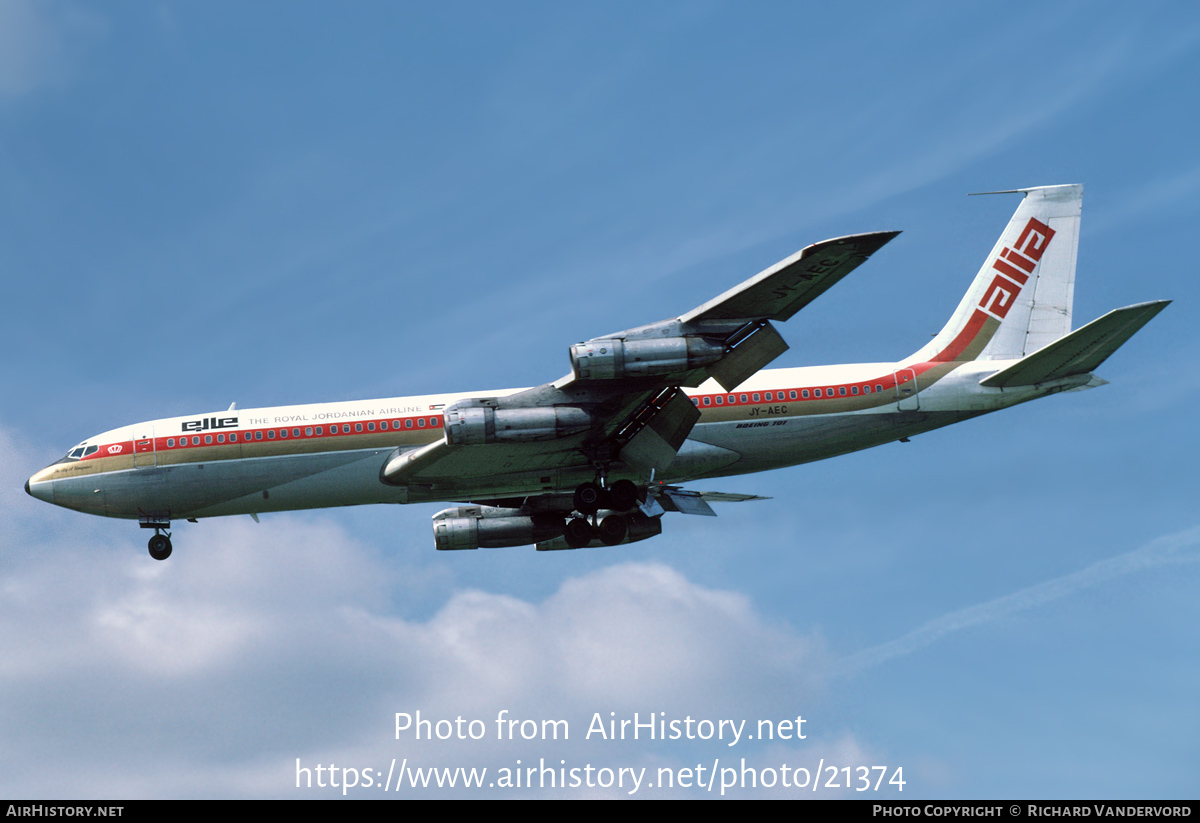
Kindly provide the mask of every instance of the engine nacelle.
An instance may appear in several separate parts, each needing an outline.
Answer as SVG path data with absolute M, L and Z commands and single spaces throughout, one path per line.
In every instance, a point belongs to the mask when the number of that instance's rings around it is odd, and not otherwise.
M 444 411 L 446 438 L 451 445 L 476 445 L 500 442 L 523 442 L 554 439 L 587 430 L 592 424 L 592 416 L 582 409 L 573 407 L 548 407 L 497 409 L 491 407 L 453 404 Z
M 727 352 L 723 343 L 712 343 L 698 336 L 685 336 L 658 339 L 624 340 L 617 338 L 597 339 L 570 346 L 570 360 L 575 377 L 582 379 L 612 379 L 626 377 L 638 377 L 689 371 L 720 360 Z
M 433 517 L 433 526 L 436 549 L 441 550 L 468 550 L 528 545 L 558 537 L 563 533 L 564 520 L 561 516 L 547 515 L 521 515 L 519 509 L 505 509 L 490 507 L 469 506 L 446 509 Z

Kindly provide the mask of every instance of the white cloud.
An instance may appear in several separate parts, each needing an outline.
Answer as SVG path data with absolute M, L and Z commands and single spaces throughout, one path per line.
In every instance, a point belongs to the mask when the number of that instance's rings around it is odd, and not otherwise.
M 743 595 L 700 587 L 664 565 L 630 563 L 571 578 L 541 603 L 477 590 L 458 591 L 428 620 L 403 620 L 390 603 L 410 571 L 318 518 L 279 516 L 261 525 L 239 520 L 208 521 L 194 528 L 169 562 L 155 563 L 138 546 L 49 539 L 47 551 L 11 565 L 0 591 L 0 742 L 1 787 L 8 796 L 95 797 L 283 795 L 294 791 L 296 758 L 311 768 L 320 763 L 387 770 L 393 757 L 413 764 L 500 768 L 546 760 L 550 765 L 675 768 L 715 761 L 731 766 L 743 755 L 755 766 L 864 755 L 855 740 L 829 733 L 810 742 L 726 745 L 728 741 L 654 742 L 584 740 L 592 716 L 628 718 L 666 711 L 665 719 L 746 719 L 748 731 L 759 718 L 784 719 L 813 707 L 827 657 L 818 643 L 763 620 Z M 485 741 L 395 741 L 394 714 L 421 710 L 423 718 L 485 720 Z M 570 741 L 497 742 L 495 719 L 504 708 L 512 719 L 567 719 Z M 627 787 L 593 791 L 624 794 Z

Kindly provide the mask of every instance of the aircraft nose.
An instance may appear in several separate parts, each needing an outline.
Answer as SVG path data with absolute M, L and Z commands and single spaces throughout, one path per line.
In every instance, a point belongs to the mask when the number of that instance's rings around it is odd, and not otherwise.
M 25 486 L 26 492 L 37 499 L 50 503 L 54 503 L 53 481 L 36 481 L 36 474 L 35 477 L 26 481 Z

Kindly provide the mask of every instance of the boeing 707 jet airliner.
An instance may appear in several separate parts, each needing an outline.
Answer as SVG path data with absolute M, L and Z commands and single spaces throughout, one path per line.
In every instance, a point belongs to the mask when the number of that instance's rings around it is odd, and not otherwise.
M 460 502 L 433 517 L 435 545 L 443 550 L 535 545 L 541 551 L 636 542 L 662 533 L 665 512 L 712 515 L 711 502 L 749 500 L 755 497 L 685 489 L 684 482 L 797 465 L 886 443 L 1047 395 L 1102 385 L 1092 372 L 1170 302 L 1156 301 L 1120 308 L 1072 332 L 1071 323 L 1082 186 L 1068 185 L 1016 190 L 1023 200 L 944 329 L 918 351 L 899 362 L 762 370 L 789 347 L 772 323 L 787 321 L 898 234 L 879 232 L 842 237 L 811 245 L 712 300 L 678 317 L 571 345 L 569 375 L 534 388 L 224 411 L 148 421 L 91 436 L 27 481 L 26 491 L 41 500 L 92 514 L 131 519 L 154 531 L 148 551 L 157 560 L 171 555 L 170 524 L 176 520 L 374 503 Z

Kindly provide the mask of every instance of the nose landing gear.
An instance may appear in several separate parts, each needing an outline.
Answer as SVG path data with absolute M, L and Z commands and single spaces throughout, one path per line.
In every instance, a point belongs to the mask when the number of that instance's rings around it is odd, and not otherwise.
M 163 534 L 157 533 L 149 539 L 148 546 L 149 553 L 153 559 L 161 561 L 166 559 L 172 554 L 172 545 L 169 534 Z
M 166 559 L 171 555 L 172 547 L 170 536 L 170 520 L 168 515 L 162 514 L 157 515 L 143 514 L 139 519 L 139 526 L 144 529 L 153 529 L 155 533 L 148 541 L 148 547 L 149 553 L 153 559 L 161 561 Z

